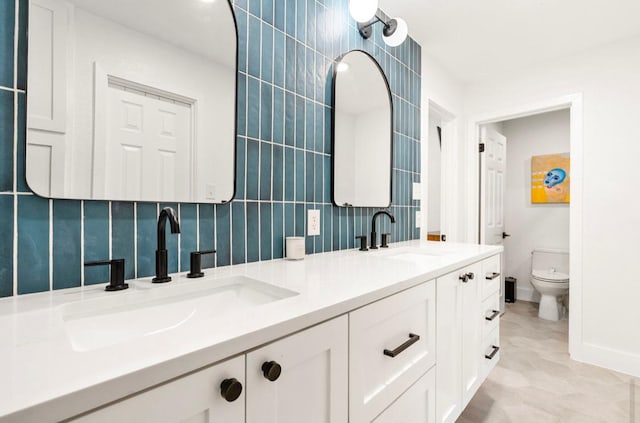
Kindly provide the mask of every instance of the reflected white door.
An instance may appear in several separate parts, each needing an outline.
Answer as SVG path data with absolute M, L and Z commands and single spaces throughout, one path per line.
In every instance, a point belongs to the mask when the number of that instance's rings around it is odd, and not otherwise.
M 112 178 L 105 181 L 105 197 L 110 198 L 139 199 L 156 201 L 169 200 L 189 201 L 191 192 L 190 172 L 191 145 L 193 135 L 191 105 L 185 104 L 146 93 L 109 85 L 108 93 L 106 149 L 106 165 Z
M 506 158 L 507 140 L 505 136 L 487 127 L 481 127 L 481 141 L 484 145 L 484 151 L 481 155 L 482 186 L 481 191 L 481 226 L 480 240 L 481 244 L 498 245 L 503 244 L 505 230 L 504 217 L 504 196 L 506 180 Z M 501 309 L 504 310 L 504 273 L 501 277 Z M 504 269 L 504 254 L 502 254 L 502 269 Z

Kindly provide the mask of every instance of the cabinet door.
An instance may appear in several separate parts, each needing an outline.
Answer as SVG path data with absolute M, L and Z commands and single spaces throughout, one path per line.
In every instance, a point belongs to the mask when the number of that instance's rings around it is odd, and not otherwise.
M 462 409 L 461 396 L 461 368 L 462 352 L 461 347 L 462 335 L 462 283 L 458 277 L 466 271 L 460 270 L 438 278 L 436 282 L 437 288 L 437 330 L 436 349 L 437 353 L 436 380 L 437 391 L 436 398 L 436 423 L 453 423 L 461 413 Z
M 274 342 L 247 354 L 247 398 L 246 403 L 247 423 L 335 423 L 348 422 L 348 320 L 346 315 L 327 322 Z M 265 363 L 280 366 L 281 372 L 276 379 L 278 372 L 271 369 L 272 382 L 265 375 L 263 369 L 269 370 Z
M 433 368 L 424 375 L 379 416 L 372 422 L 377 423 L 431 423 L 435 422 L 435 368 Z
M 481 274 L 482 270 L 482 263 L 477 263 L 464 269 L 468 273 L 473 273 L 474 277 L 467 282 L 462 284 L 462 367 L 462 408 L 464 409 L 479 387 L 483 380 L 483 359 L 482 331 L 484 319 L 484 313 L 482 309 L 482 298 L 483 278 Z
M 174 423 L 178 422 L 191 423 L 244 423 L 245 399 L 244 384 L 244 355 L 183 377 L 149 390 L 72 420 L 75 423 L 84 422 L 97 423 L 128 422 L 145 423 Z M 232 402 L 226 401 L 221 395 L 221 385 L 224 380 L 234 378 L 242 384 L 243 390 L 239 397 Z

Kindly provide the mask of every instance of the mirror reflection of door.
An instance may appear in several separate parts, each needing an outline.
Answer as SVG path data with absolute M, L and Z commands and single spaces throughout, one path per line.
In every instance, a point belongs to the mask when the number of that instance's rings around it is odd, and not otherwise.
M 163 201 L 171 201 L 192 191 L 189 169 L 193 167 L 191 157 L 193 127 L 192 105 L 174 100 L 167 96 L 144 95 L 115 84 L 110 84 L 107 112 L 107 136 L 95 140 L 106 141 L 106 145 L 102 147 L 106 153 L 101 157 L 94 156 L 94 163 L 102 159 L 105 163 L 104 167 L 110 170 L 111 177 L 103 179 L 104 185 L 103 196 L 107 198 L 122 198 L 128 200 L 134 200 L 145 197 L 156 198 Z M 94 183 L 100 178 L 94 178 Z M 95 194 L 98 187 L 94 187 Z

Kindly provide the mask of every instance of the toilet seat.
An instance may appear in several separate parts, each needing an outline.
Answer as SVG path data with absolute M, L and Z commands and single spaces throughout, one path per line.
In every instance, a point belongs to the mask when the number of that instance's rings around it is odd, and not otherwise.
M 564 273 L 555 271 L 547 270 L 534 269 L 532 272 L 532 277 L 540 281 L 552 283 L 564 283 L 569 281 L 569 275 Z

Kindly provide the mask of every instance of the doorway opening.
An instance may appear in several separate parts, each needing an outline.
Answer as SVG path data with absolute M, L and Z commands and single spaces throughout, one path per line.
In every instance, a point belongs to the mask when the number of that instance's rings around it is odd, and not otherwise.
M 581 330 L 581 289 L 582 255 L 581 235 L 582 173 L 582 97 L 578 94 L 488 115 L 470 120 L 478 166 L 477 178 L 476 239 L 481 243 L 506 245 L 503 255 L 501 301 L 505 296 L 504 276 L 514 276 L 517 280 L 516 300 L 539 301 L 541 293 L 531 284 L 532 264 L 532 254 L 534 250 L 568 252 L 567 268 L 569 283 L 568 317 L 569 353 L 576 359 L 580 360 Z M 553 184 L 545 180 L 546 172 L 540 176 L 531 172 L 541 172 L 532 168 L 532 156 L 565 156 L 571 152 L 566 198 L 567 202 L 562 202 L 558 196 L 554 199 L 550 189 L 550 202 L 540 202 L 534 191 L 553 188 Z M 491 161 L 487 156 L 488 144 L 496 138 L 505 145 L 502 182 L 496 174 L 491 177 L 487 171 Z M 505 204 L 504 212 L 490 209 L 500 202 Z M 535 186 L 536 176 L 541 177 L 541 187 Z M 498 183 L 504 184 L 502 190 L 495 188 Z M 555 164 L 550 170 L 562 167 Z M 483 141 L 485 152 L 481 153 Z
M 424 151 L 426 155 L 422 162 L 426 164 L 426 205 L 426 219 L 424 228 L 422 232 L 422 238 L 431 241 L 446 241 L 450 236 L 449 227 L 456 217 L 449 212 L 455 209 L 453 203 L 457 189 L 457 183 L 450 173 L 452 169 L 450 162 L 453 158 L 452 151 L 456 134 L 456 119 L 454 115 L 432 101 L 429 101 L 427 147 Z

